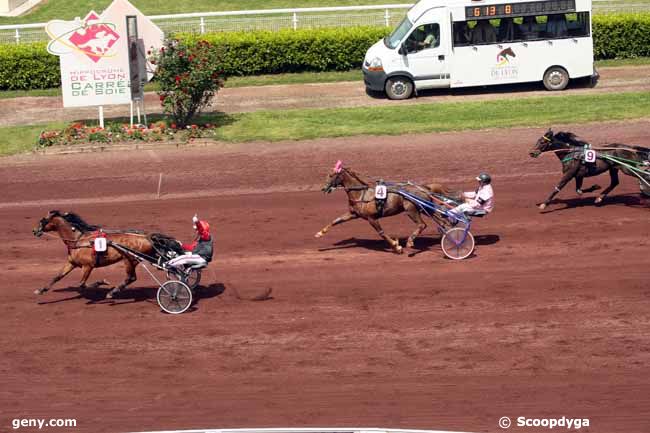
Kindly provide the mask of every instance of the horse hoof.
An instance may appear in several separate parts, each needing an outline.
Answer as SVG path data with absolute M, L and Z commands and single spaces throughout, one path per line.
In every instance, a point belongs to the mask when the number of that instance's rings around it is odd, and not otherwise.
M 403 248 L 401 246 L 397 245 L 394 249 L 395 253 L 398 254 L 402 254 L 403 252 Z
M 414 242 L 412 241 L 408 241 L 406 244 L 406 248 L 413 248 L 414 246 Z
M 576 192 L 578 195 L 582 195 L 583 193 L 583 191 L 579 189 L 577 189 Z
M 317 238 L 321 238 L 323 235 L 323 233 L 322 232 L 318 232 L 314 235 L 316 239 Z
M 49 289 L 45 288 L 39 288 L 41 289 L 36 289 L 34 292 L 34 294 L 41 295 L 45 293 Z
M 110 291 L 106 294 L 106 299 L 113 299 L 118 292 L 118 291 L 114 289 Z
M 603 197 L 597 197 L 595 200 L 595 204 L 597 204 L 597 205 L 602 203 L 603 201 Z
M 539 209 L 543 210 L 545 209 L 547 205 L 543 203 L 539 205 Z

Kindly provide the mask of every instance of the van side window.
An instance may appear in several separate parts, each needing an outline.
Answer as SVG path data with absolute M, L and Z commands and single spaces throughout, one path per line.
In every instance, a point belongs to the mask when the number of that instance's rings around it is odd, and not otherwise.
M 484 44 L 495 43 L 497 40 L 497 33 L 495 27 L 491 24 L 489 20 L 479 20 L 476 26 L 472 30 L 471 44 Z
M 590 32 L 589 19 L 589 12 L 577 12 L 579 13 L 567 14 L 566 17 L 567 21 L 568 35 L 571 37 L 584 37 L 589 36 Z
M 515 26 L 513 18 L 502 18 L 499 23 L 498 32 L 497 38 L 498 42 L 510 42 L 515 40 Z
M 459 22 L 454 22 L 453 26 L 454 44 L 456 46 L 462 46 L 469 45 L 471 37 L 471 31 L 466 21 Z
M 463 46 L 496 43 L 503 43 L 527 41 L 558 39 L 574 37 L 586 37 L 590 35 L 590 12 L 578 12 L 576 13 L 543 15 L 533 15 L 513 17 L 505 17 L 500 19 L 497 26 L 492 25 L 492 21 L 496 22 L 496 20 L 477 20 L 453 22 L 453 46 Z
M 408 53 L 414 53 L 426 49 L 438 47 L 440 44 L 440 29 L 437 23 L 420 25 L 411 33 L 406 41 L 406 45 Z

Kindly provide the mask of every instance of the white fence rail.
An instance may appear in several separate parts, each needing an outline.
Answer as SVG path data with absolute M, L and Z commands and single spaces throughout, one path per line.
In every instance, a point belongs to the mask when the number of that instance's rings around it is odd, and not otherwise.
M 263 30 L 276 31 L 282 29 L 304 29 L 324 27 L 345 27 L 361 25 L 392 27 L 399 22 L 412 4 L 397 4 L 362 6 L 305 8 L 212 12 L 149 16 L 167 35 L 179 32 L 189 32 L 196 33 Z M 17 43 L 49 40 L 44 30 L 45 23 L 21 25 L 0 25 L 0 43 Z
M 237 31 L 295 29 L 334 27 L 345 27 L 361 25 L 392 27 L 398 23 L 412 4 L 396 4 L 361 6 L 283 9 L 193 13 L 170 15 L 149 16 L 167 35 L 179 32 L 199 33 Z M 0 26 L 0 43 L 14 43 L 44 41 L 49 39 L 44 30 L 45 23 Z M 593 7 L 595 12 L 629 12 L 650 11 L 650 2 L 634 4 L 619 1 L 593 0 Z

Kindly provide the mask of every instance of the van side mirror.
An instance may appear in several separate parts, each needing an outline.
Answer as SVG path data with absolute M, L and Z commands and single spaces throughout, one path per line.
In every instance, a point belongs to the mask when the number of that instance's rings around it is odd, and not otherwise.
M 398 54 L 403 55 L 403 56 L 407 55 L 408 51 L 405 43 L 402 43 L 400 46 L 399 51 L 398 49 Z

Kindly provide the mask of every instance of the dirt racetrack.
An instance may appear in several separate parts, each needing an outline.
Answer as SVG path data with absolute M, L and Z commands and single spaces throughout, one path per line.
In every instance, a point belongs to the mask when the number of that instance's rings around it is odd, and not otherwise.
M 499 432 L 498 418 L 589 418 L 590 426 L 578 432 L 643 433 L 650 431 L 650 242 L 649 201 L 640 199 L 636 180 L 625 176 L 604 207 L 592 206 L 593 193 L 576 199 L 572 183 L 543 214 L 534 205 L 549 193 L 559 178 L 560 165 L 555 157 L 528 158 L 527 151 L 544 130 L 518 129 L 474 132 L 215 146 L 183 149 L 49 156 L 19 156 L 0 159 L 0 244 L 2 248 L 0 320 L 0 430 L 9 432 L 13 418 L 77 418 L 78 428 L 42 430 L 54 432 L 118 432 L 188 428 L 303 426 L 369 426 Z M 111 227 L 160 230 L 185 240 L 191 235 L 191 217 L 196 211 L 213 225 L 216 257 L 204 277 L 204 295 L 191 311 L 180 316 L 163 315 L 155 302 L 153 283 L 141 269 L 138 282 L 117 301 L 103 301 L 104 291 L 77 293 L 78 270 L 56 285 L 56 290 L 40 297 L 33 294 L 64 264 L 65 249 L 59 240 L 34 238 L 30 231 L 41 217 L 54 208 L 77 212 L 89 221 Z M 325 197 L 318 190 L 326 172 L 339 158 L 361 173 L 386 179 L 437 180 L 455 187 L 473 188 L 473 177 L 483 168 L 494 176 L 496 212 L 473 225 L 478 245 L 475 256 L 461 263 L 443 259 L 435 232 L 428 229 L 410 254 L 392 255 L 366 222 L 356 221 L 335 228 L 320 240 L 312 235 L 347 209 L 343 191 Z M 613 141 L 650 146 L 649 121 L 564 126 L 596 144 Z M 414 229 L 405 215 L 381 221 L 388 232 L 404 238 Z M 246 297 L 272 286 L 274 298 L 261 302 L 237 301 L 233 288 Z M 122 267 L 95 271 L 90 280 L 104 278 L 116 284 L 123 278 Z M 164 174 L 161 200 L 154 197 L 160 171 Z M 548 429 L 512 427 L 509 432 L 542 432 Z M 607 176 L 595 180 L 606 187 Z

